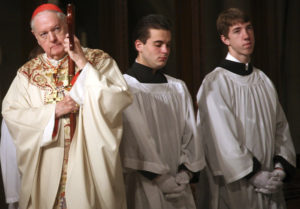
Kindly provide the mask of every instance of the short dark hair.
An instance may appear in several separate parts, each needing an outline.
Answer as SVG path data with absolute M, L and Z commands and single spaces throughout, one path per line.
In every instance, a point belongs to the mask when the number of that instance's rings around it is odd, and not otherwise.
M 216 22 L 217 30 L 219 34 L 219 35 L 223 35 L 226 37 L 228 37 L 229 27 L 234 25 L 238 23 L 245 23 L 250 21 L 250 19 L 248 15 L 241 10 L 237 8 L 230 8 L 226 10 L 225 10 L 219 14 L 219 15 Z
M 151 15 L 144 16 L 137 24 L 134 30 L 133 35 L 133 41 L 139 40 L 143 43 L 145 44 L 147 40 L 150 36 L 149 29 L 161 29 L 169 31 L 171 31 L 171 22 L 169 19 L 162 15 L 154 14 L 149 14 Z

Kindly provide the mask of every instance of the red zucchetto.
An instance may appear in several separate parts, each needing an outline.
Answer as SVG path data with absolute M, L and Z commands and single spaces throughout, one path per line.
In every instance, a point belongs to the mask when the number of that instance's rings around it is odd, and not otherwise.
M 49 10 L 57 11 L 63 13 L 61 9 L 57 6 L 53 4 L 47 3 L 48 4 L 43 4 L 37 7 L 34 11 L 32 15 L 31 20 L 39 13 L 44 11 Z

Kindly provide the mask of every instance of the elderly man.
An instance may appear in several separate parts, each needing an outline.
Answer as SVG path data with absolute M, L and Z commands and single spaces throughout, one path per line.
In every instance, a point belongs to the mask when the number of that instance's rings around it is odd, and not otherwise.
M 75 46 L 73 51 L 69 51 L 69 43 L 65 16 L 59 8 L 52 4 L 43 4 L 34 11 L 31 22 L 32 32 L 38 43 L 45 52 L 28 62 L 20 68 L 3 102 L 2 115 L 16 147 L 18 169 L 21 175 L 21 187 L 19 205 L 21 209 L 33 208 L 37 209 L 62 208 L 83 209 L 92 208 L 99 209 L 126 208 L 126 202 L 122 177 L 122 172 L 118 150 L 122 132 L 122 110 L 131 103 L 131 97 L 126 84 L 114 60 L 106 52 L 81 47 L 79 41 L 75 36 Z M 77 80 L 69 93 L 68 56 L 76 63 Z M 76 120 L 76 128 L 73 138 L 70 137 L 70 113 L 77 113 Z

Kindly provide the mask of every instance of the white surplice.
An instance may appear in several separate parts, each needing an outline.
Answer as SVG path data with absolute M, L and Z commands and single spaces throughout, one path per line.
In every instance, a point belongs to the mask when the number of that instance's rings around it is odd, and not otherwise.
M 178 171 L 178 167 L 182 164 L 192 172 L 196 172 L 202 169 L 205 165 L 204 157 L 201 142 L 196 133 L 196 125 L 191 97 L 184 83 L 180 80 L 166 76 L 168 82 L 157 84 L 141 83 L 133 77 L 128 75 L 124 75 L 127 82 L 134 97 L 133 103 L 124 111 L 124 132 L 121 147 L 121 154 L 123 165 L 127 171 L 125 174 L 125 183 L 127 191 L 127 200 L 129 208 L 158 209 L 191 209 L 196 207 L 193 198 L 190 187 L 188 186 L 184 195 L 181 197 L 172 201 L 167 200 L 155 183 L 139 173 L 138 170 L 151 172 L 157 174 L 168 174 L 175 176 Z
M 198 130 L 202 132 L 207 162 L 207 171 L 210 187 L 210 192 L 202 185 L 198 185 L 199 194 L 209 194 L 210 198 L 210 209 L 281 209 L 285 208 L 285 204 L 282 192 L 270 195 L 266 195 L 254 191 L 254 187 L 249 182 L 243 178 L 253 170 L 253 157 L 256 157 L 262 165 L 261 170 L 272 171 L 274 167 L 273 162 L 274 156 L 280 156 L 295 167 L 295 151 L 286 118 L 278 99 L 274 86 L 268 77 L 261 71 L 254 67 L 252 74 L 245 76 L 241 76 L 220 67 L 218 67 L 205 77 L 197 95 L 198 111 L 197 122 Z M 199 209 L 203 205 L 200 200 Z M 202 199 L 202 201 L 208 201 L 208 199 Z
M 1 126 L 1 145 L 0 150 L 2 175 L 3 181 L 4 190 L 6 199 L 6 203 L 10 204 L 19 201 L 20 181 L 20 176 L 17 165 L 16 153 L 16 149 L 11 136 L 6 125 L 4 120 L 3 119 Z

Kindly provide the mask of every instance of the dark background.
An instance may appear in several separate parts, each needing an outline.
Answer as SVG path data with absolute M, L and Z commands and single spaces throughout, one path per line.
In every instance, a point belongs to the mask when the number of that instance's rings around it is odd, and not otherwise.
M 133 62 L 136 55 L 131 38 L 131 33 L 138 19 L 147 14 L 156 13 L 165 15 L 173 21 L 173 35 L 172 50 L 166 73 L 185 81 L 194 100 L 197 92 L 205 75 L 214 69 L 226 55 L 227 50 L 220 41 L 216 29 L 215 22 L 218 14 L 223 10 L 230 7 L 239 7 L 248 13 L 251 17 L 254 28 L 256 40 L 256 45 L 252 60 L 255 66 L 261 69 L 269 76 L 276 86 L 280 101 L 285 111 L 289 123 L 297 154 L 300 154 L 300 109 L 300 71 L 298 67 L 300 59 L 300 46 L 299 42 L 300 24 L 300 0 L 295 0 L 84 0 L 73 1 L 76 8 L 76 33 L 83 45 L 92 48 L 99 48 L 109 53 L 117 62 L 123 73 Z M 1 2 L 0 13 L 0 24 L 1 28 L 0 37 L 0 99 L 1 103 L 19 67 L 27 61 L 30 53 L 36 46 L 34 38 L 30 31 L 30 19 L 33 11 L 38 5 L 48 1 L 34 0 L 12 0 Z M 289 204 L 300 197 L 299 182 L 292 182 L 285 192 Z M 47 2 L 57 4 L 65 11 L 67 0 L 53 0 Z M 4 192 L 0 184 L 0 208 L 5 208 Z

